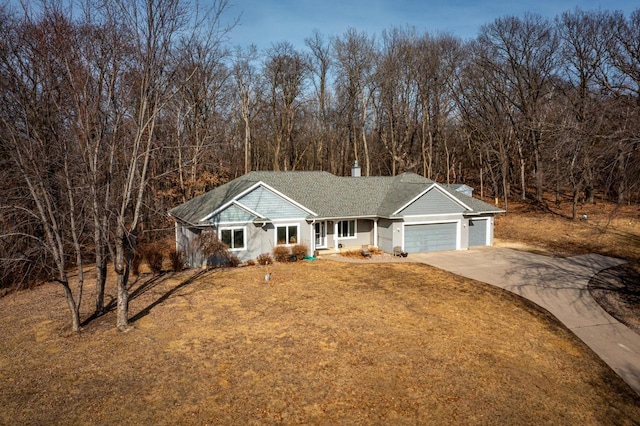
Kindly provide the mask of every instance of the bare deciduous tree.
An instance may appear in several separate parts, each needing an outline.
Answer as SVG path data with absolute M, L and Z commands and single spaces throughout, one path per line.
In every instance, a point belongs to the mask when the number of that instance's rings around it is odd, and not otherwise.
M 513 17 L 500 18 L 482 28 L 477 41 L 486 46 L 485 50 L 489 55 L 484 62 L 484 66 L 488 66 L 507 83 L 506 94 L 518 111 L 516 126 L 516 141 L 519 145 L 523 198 L 526 192 L 526 186 L 524 182 L 524 167 L 527 154 L 533 155 L 533 172 L 536 189 L 536 199 L 541 202 L 544 188 L 543 171 L 543 146 L 545 142 L 541 106 L 552 89 L 551 81 L 556 69 L 556 53 L 558 49 L 558 40 L 551 23 L 538 15 L 526 14 L 523 18 Z
M 296 114 L 302 105 L 302 99 L 309 70 L 307 59 L 288 42 L 283 42 L 273 46 L 267 54 L 265 68 L 266 84 L 268 88 L 272 138 L 271 141 L 273 170 L 295 170 L 305 151 L 304 141 L 296 140 L 294 130 L 297 126 Z
M 375 70 L 375 39 L 364 33 L 358 33 L 354 28 L 350 28 L 342 37 L 334 39 L 334 47 L 337 70 L 338 91 L 343 99 L 340 108 L 346 118 L 346 128 L 349 145 L 352 149 L 354 159 L 360 162 L 358 146 L 361 140 L 364 153 L 364 170 L 365 176 L 370 175 L 371 165 L 369 146 L 366 136 L 367 130 L 368 112 L 373 91 L 373 78 Z M 343 163 L 340 169 L 344 170 L 349 166 L 348 155 L 341 155 Z

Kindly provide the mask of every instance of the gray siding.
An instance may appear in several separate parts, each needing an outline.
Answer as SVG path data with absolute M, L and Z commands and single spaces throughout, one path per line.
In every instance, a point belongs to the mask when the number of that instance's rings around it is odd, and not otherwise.
M 312 227 L 305 221 L 290 221 L 292 222 L 274 223 L 269 223 L 263 227 L 252 224 L 247 224 L 247 229 L 252 229 L 248 234 L 248 246 L 246 251 L 241 255 L 237 254 L 240 259 L 244 261 L 256 259 L 261 253 L 267 253 L 272 255 L 273 249 L 276 245 L 276 227 L 279 225 L 288 225 L 299 224 L 298 244 L 305 245 L 308 249 L 308 254 L 311 254 L 311 235 Z
M 265 253 L 272 255 L 273 248 L 276 244 L 276 228 L 277 224 L 270 224 L 262 226 L 250 222 L 243 224 L 234 224 L 233 226 L 245 227 L 247 245 L 244 250 L 235 250 L 231 252 L 242 261 L 255 260 L 260 254 Z M 204 260 L 204 256 L 193 248 L 192 241 L 204 230 L 196 228 L 191 228 L 178 224 L 176 227 L 176 249 L 185 252 L 187 265 L 190 267 L 198 267 L 202 266 Z M 291 224 L 295 223 L 299 224 L 299 244 L 303 244 L 309 248 L 308 254 L 311 254 L 311 226 L 304 221 L 292 221 Z M 217 232 L 218 226 L 210 226 L 209 230 Z
M 247 224 L 247 250 L 240 252 L 236 252 L 236 254 L 242 261 L 255 260 L 260 254 L 265 253 L 271 254 L 273 244 L 270 240 L 271 233 L 269 231 L 268 227 L 263 227 L 252 224 Z
M 202 255 L 193 249 L 192 243 L 196 236 L 203 230 L 195 228 L 191 228 L 176 222 L 176 251 L 184 253 L 187 266 L 192 267 L 196 267 L 202 265 Z
M 378 222 L 378 246 L 381 250 L 385 252 L 392 253 L 394 245 L 393 242 L 393 222 L 389 220 L 385 219 L 380 219 Z
M 366 244 L 373 244 L 373 221 L 364 219 L 358 219 L 356 225 L 356 239 L 348 239 L 343 242 L 350 246 L 354 245 L 359 246 Z M 339 238 L 339 242 L 341 241 Z
M 176 252 L 181 252 L 187 254 L 187 249 L 189 245 L 190 241 L 193 237 L 193 233 L 185 226 L 177 222 L 176 221 L 175 226 Z
M 208 222 L 213 224 L 222 223 L 245 223 L 253 221 L 256 217 L 256 216 L 241 208 L 235 205 L 231 205 L 220 213 L 209 220 Z
M 437 189 L 433 188 L 404 209 L 399 214 L 405 216 L 442 214 L 461 213 L 465 211 L 465 208 Z
M 298 219 L 307 217 L 308 213 L 280 196 L 265 188 L 260 186 L 238 200 L 238 202 L 250 209 L 272 220 L 285 219 Z

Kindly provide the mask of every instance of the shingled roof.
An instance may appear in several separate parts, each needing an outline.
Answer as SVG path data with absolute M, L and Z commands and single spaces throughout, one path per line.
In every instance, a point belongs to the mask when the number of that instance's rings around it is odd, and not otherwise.
M 249 173 L 170 210 L 171 215 L 190 224 L 198 224 L 200 220 L 218 208 L 229 203 L 244 192 L 261 182 L 283 194 L 317 214 L 316 218 L 381 217 L 392 217 L 393 213 L 436 183 L 413 173 L 405 173 L 392 177 L 339 177 L 327 172 L 309 171 L 277 172 L 256 171 Z M 445 191 L 472 209 L 468 213 L 497 213 L 501 210 L 482 201 L 440 186 Z

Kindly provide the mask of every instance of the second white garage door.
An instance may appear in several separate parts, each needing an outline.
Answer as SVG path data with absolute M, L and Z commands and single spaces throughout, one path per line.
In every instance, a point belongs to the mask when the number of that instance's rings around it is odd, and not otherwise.
M 414 225 L 407 225 L 404 227 L 405 235 L 405 246 L 404 250 L 409 253 L 414 253 L 434 251 L 455 250 L 457 247 L 457 222 L 448 222 L 446 223 L 438 223 Z

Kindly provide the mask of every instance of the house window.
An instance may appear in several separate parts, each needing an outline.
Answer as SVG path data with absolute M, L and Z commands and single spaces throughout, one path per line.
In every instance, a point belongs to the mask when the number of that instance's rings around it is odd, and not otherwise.
M 235 228 L 221 228 L 219 237 L 222 242 L 228 246 L 230 250 L 241 250 L 245 249 L 246 244 L 245 233 L 245 227 L 237 227 Z
M 276 226 L 277 245 L 298 244 L 298 237 L 299 225 L 286 225 Z
M 338 222 L 338 238 L 355 238 L 356 234 L 356 220 L 346 220 Z

